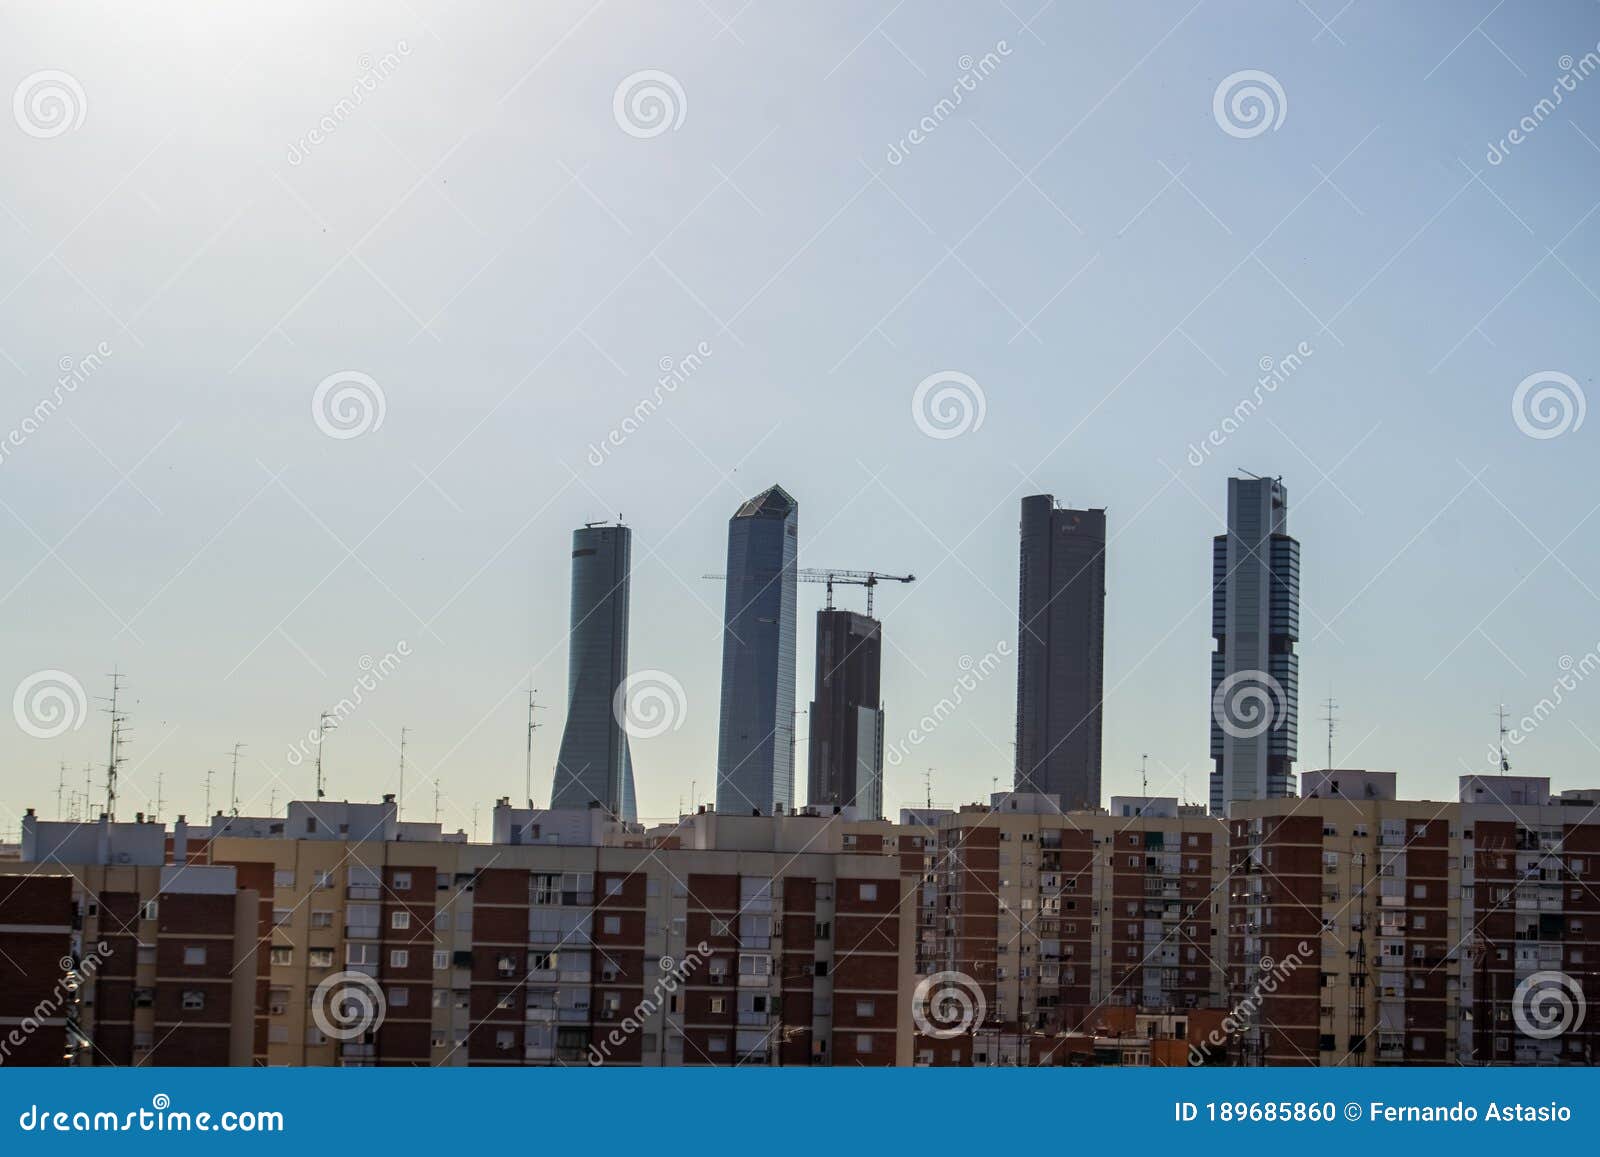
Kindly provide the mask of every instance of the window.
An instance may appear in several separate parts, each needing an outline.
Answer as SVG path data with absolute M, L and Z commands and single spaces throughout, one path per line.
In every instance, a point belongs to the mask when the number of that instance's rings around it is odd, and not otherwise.
M 878 898 L 878 887 L 876 883 L 861 883 L 860 888 L 859 899 L 865 902 L 875 902 Z
M 391 950 L 390 955 L 390 968 L 403 969 L 409 967 L 409 950 Z
M 182 1009 L 186 1011 L 196 1011 L 203 1010 L 205 1006 L 205 993 L 200 990 L 183 990 L 182 995 Z
M 608 935 L 615 935 L 620 934 L 620 917 L 616 916 L 605 916 L 603 919 L 603 932 Z
M 448 951 L 434 951 L 432 955 L 432 966 L 434 970 L 443 970 L 449 967 L 449 955 Z
M 411 924 L 411 914 L 407 911 L 395 911 L 391 913 L 391 930 L 406 930 L 410 928 Z
M 273 926 L 282 926 L 290 923 L 293 915 L 293 909 L 287 908 L 273 908 Z
M 871 1000 L 858 1000 L 856 1003 L 856 1014 L 858 1018 L 867 1019 L 875 1016 L 875 1002 Z
M 310 917 L 310 927 L 314 929 L 322 929 L 331 928 L 333 923 L 333 911 L 321 910 L 313 910 Z
M 869 1034 L 857 1034 L 855 1043 L 857 1053 L 871 1053 L 873 1049 L 873 1037 Z
M 409 1005 L 409 988 L 403 987 L 393 987 L 387 990 L 387 1004 L 391 1007 L 405 1007 Z
M 721 1014 L 726 1012 L 727 1004 L 727 998 L 723 997 L 711 997 L 709 1000 L 709 1012 L 713 1014 Z
M 308 959 L 310 968 L 331 968 L 334 964 L 334 948 L 313 948 L 308 950 Z
M 154 945 L 146 944 L 138 944 L 136 951 L 136 962 L 139 964 L 156 964 L 156 950 Z
M 495 1041 L 496 1049 L 502 1051 L 508 1051 L 513 1050 L 515 1035 L 513 1030 L 506 1029 L 496 1031 Z
M 394 873 L 392 886 L 395 891 L 411 891 L 413 884 L 412 877 L 412 873 L 408 871 L 398 871 Z
M 155 901 L 147 901 L 143 906 L 143 919 L 148 920 L 154 920 L 158 918 L 158 903 Z
M 207 949 L 203 946 L 190 946 L 184 947 L 183 962 L 186 966 L 194 966 L 205 965 L 207 958 Z
M 289 947 L 275 947 L 270 949 L 270 964 L 276 966 L 288 966 L 293 964 L 293 949 Z
M 622 892 L 624 881 L 623 877 L 607 877 L 605 881 L 606 893 L 607 896 L 613 896 L 618 895 Z
M 280 988 L 269 990 L 269 1014 L 275 1016 L 286 1015 L 289 1001 L 289 990 Z
M 825 977 L 829 975 L 829 967 L 827 961 L 816 961 L 814 968 L 814 975 L 818 977 Z
M 817 921 L 815 928 L 815 938 L 818 940 L 827 940 L 831 938 L 831 921 Z
M 274 887 L 289 888 L 293 888 L 295 881 L 295 872 L 291 869 L 277 869 L 274 873 Z
M 269 1028 L 269 1043 L 274 1044 L 287 1044 L 289 1039 L 288 1032 L 288 1026 L 284 1025 L 271 1025 Z

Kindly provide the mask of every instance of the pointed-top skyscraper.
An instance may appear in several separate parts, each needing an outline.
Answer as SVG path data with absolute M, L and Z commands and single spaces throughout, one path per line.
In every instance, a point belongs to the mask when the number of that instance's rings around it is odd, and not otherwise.
M 626 525 L 583 527 L 573 532 L 571 563 L 572 576 L 569 646 L 568 708 L 551 796 L 551 807 L 584 807 L 596 802 L 623 820 L 636 821 L 636 805 L 628 737 L 614 709 L 615 693 L 628 677 L 629 577 L 631 562 L 631 531 Z
M 780 486 L 775 485 L 742 504 L 730 519 L 727 558 L 716 807 L 719 812 L 772 814 L 776 809 L 792 810 L 794 794 L 795 666 L 797 586 L 798 502 Z

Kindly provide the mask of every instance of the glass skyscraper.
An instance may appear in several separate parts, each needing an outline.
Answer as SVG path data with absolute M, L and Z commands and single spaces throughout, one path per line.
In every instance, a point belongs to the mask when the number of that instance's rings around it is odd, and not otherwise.
M 1018 670 L 1015 790 L 1057 796 L 1063 810 L 1093 809 L 1101 805 L 1106 521 L 1105 510 L 1060 508 L 1048 494 L 1022 498 L 1020 534 Z
M 1216 643 L 1211 665 L 1212 698 L 1210 752 L 1215 766 L 1210 778 L 1210 805 L 1213 815 L 1225 815 L 1229 802 L 1289 796 L 1292 763 L 1297 756 L 1299 543 L 1287 534 L 1287 492 L 1279 478 L 1235 477 L 1228 480 L 1228 533 L 1215 537 L 1213 549 L 1213 633 Z
M 551 798 L 551 807 L 585 807 L 595 801 L 623 820 L 634 821 L 637 813 L 628 738 L 613 706 L 614 695 L 628 675 L 629 579 L 631 560 L 631 529 L 619 526 L 587 526 L 573 532 L 571 603 L 569 638 L 568 707 Z
M 727 558 L 716 810 L 744 815 L 792 810 L 794 794 L 795 669 L 797 582 L 798 505 L 791 495 L 776 485 L 743 503 L 730 519 Z

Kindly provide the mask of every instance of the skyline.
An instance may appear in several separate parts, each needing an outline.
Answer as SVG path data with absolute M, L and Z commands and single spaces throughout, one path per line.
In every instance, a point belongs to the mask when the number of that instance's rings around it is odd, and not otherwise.
M 427 815 L 437 774 L 450 827 L 471 827 L 471 805 L 522 789 L 527 687 L 551 706 L 534 748 L 536 790 L 556 763 L 569 591 L 560 558 L 574 525 L 623 513 L 636 531 L 632 667 L 669 672 L 685 691 L 682 725 L 635 746 L 642 816 L 669 816 L 692 780 L 707 799 L 715 773 L 721 592 L 697 576 L 719 565 L 726 508 L 782 478 L 809 512 L 803 559 L 917 573 L 914 587 L 881 591 L 886 741 L 893 745 L 981 657 L 1015 635 L 1015 501 L 1032 492 L 1109 509 L 1103 795 L 1136 793 L 1140 751 L 1150 751 L 1151 789 L 1204 798 L 1210 552 L 1228 474 L 1241 466 L 1287 479 L 1303 543 L 1301 769 L 1323 762 L 1322 698 L 1342 703 L 1336 763 L 1402 772 L 1420 794 L 1447 798 L 1455 774 L 1485 769 L 1499 702 L 1518 720 L 1597 649 L 1592 422 L 1531 438 L 1513 415 L 1519 385 L 1550 370 L 1593 390 L 1600 100 L 1587 82 L 1497 163 L 1484 155 L 1549 90 L 1562 54 L 1584 56 L 1600 38 L 1590 7 L 1324 12 L 1259 5 L 1226 17 L 1186 3 L 1129 11 L 1049 7 L 1027 29 L 1000 5 L 941 10 L 941 20 L 842 7 L 814 26 L 687 5 L 639 22 L 577 4 L 507 17 L 502 27 L 353 6 L 340 29 L 292 7 L 249 29 L 192 8 L 149 14 L 140 41 L 216 35 L 220 48 L 181 79 L 92 38 L 127 19 L 114 8 L 39 13 L 0 46 L 6 88 L 50 67 L 71 72 L 88 101 L 81 125 L 46 139 L 0 121 L 11 164 L 0 179 L 2 429 L 18 430 L 68 359 L 79 382 L 0 464 L 13 547 L 0 564 L 0 593 L 13 621 L 0 693 L 41 671 L 68 671 L 95 697 L 114 665 L 130 676 L 129 808 L 143 807 L 163 770 L 169 812 L 198 810 L 204 775 L 240 741 L 242 811 L 261 810 L 276 776 L 306 799 L 312 776 L 285 753 L 361 676 L 360 659 L 410 651 L 326 745 L 330 796 L 361 800 L 393 789 L 400 727 L 408 727 L 408 810 Z M 927 765 L 940 802 L 980 798 L 1011 777 L 1015 674 L 1007 662 L 885 779 L 886 809 L 921 799 Z M 0 828 L 52 801 L 58 762 L 104 764 L 106 719 L 48 740 L 0 727 Z M 1581 783 L 1600 752 L 1586 684 L 1510 753 L 1514 771 Z M 1277 77 L 1288 107 L 1277 128 L 1241 139 L 1212 119 L 1219 83 L 1248 68 Z M 680 126 L 642 140 L 613 119 L 619 84 L 652 67 L 676 76 L 687 98 Z M 383 402 L 359 437 L 328 436 L 309 408 L 319 385 L 350 370 L 379 385 Z M 964 434 L 929 437 L 911 403 L 961 382 L 981 387 Z M 363 53 L 398 63 L 322 143 L 296 145 L 349 89 Z M 951 90 L 961 57 L 998 61 L 922 142 L 885 157 Z M 801 588 L 796 613 L 812 615 L 823 592 Z M 257 50 L 297 67 L 262 76 Z

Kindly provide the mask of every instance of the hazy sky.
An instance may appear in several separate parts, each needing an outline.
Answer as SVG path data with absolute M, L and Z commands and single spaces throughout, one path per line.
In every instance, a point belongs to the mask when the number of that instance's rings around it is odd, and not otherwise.
M 146 807 L 164 775 L 165 814 L 201 812 L 208 766 L 226 805 L 227 751 L 238 740 L 243 811 L 311 793 L 312 775 L 288 750 L 373 662 L 399 659 L 325 745 L 330 796 L 357 799 L 395 790 L 399 728 L 409 727 L 407 818 L 431 818 L 435 776 L 451 829 L 523 786 L 526 687 L 540 689 L 533 793 L 547 799 L 565 703 L 569 533 L 620 512 L 634 529 L 632 668 L 667 672 L 684 691 L 676 728 L 632 743 L 641 816 L 662 817 L 714 790 L 722 589 L 726 520 L 741 500 L 778 481 L 800 501 L 801 564 L 916 572 L 916 585 L 880 589 L 890 744 L 1015 631 L 1018 498 L 1034 491 L 1109 509 L 1105 738 L 1106 794 L 1137 792 L 1140 753 L 1150 754 L 1151 792 L 1205 798 L 1211 544 L 1235 468 L 1284 476 L 1302 552 L 1301 768 L 1323 764 L 1322 696 L 1340 701 L 1336 763 L 1399 771 L 1404 794 L 1450 798 L 1459 772 L 1484 769 L 1499 701 L 1520 717 L 1600 644 L 1599 416 L 1578 421 L 1594 380 L 1600 260 L 1600 77 L 1587 76 L 1600 33 L 1594 4 L 1389 3 L 870 3 L 206 4 L 10 4 L 0 16 L 0 223 L 2 692 L 28 692 L 0 732 L 2 830 L 28 805 L 54 815 L 58 764 L 105 763 L 107 672 L 125 671 L 131 719 L 122 811 Z M 1008 658 L 886 778 L 888 808 L 922 800 L 927 767 L 937 803 L 975 799 L 1011 779 L 1015 659 Z M 1600 781 L 1600 688 L 1576 677 L 1559 708 L 1511 753 L 1515 769 L 1572 786 Z M 913 412 L 919 383 L 945 373 L 970 406 L 955 435 Z M 597 450 L 701 343 L 711 353 L 616 445 Z M 801 587 L 799 704 L 809 702 L 817 586 Z M 1222 422 L 1303 342 L 1301 364 L 1225 436 Z M 29 712 L 51 679 L 65 686 L 71 727 Z M 328 410 L 352 382 L 378 409 Z M 1273 108 L 1227 99 L 1243 85 Z

